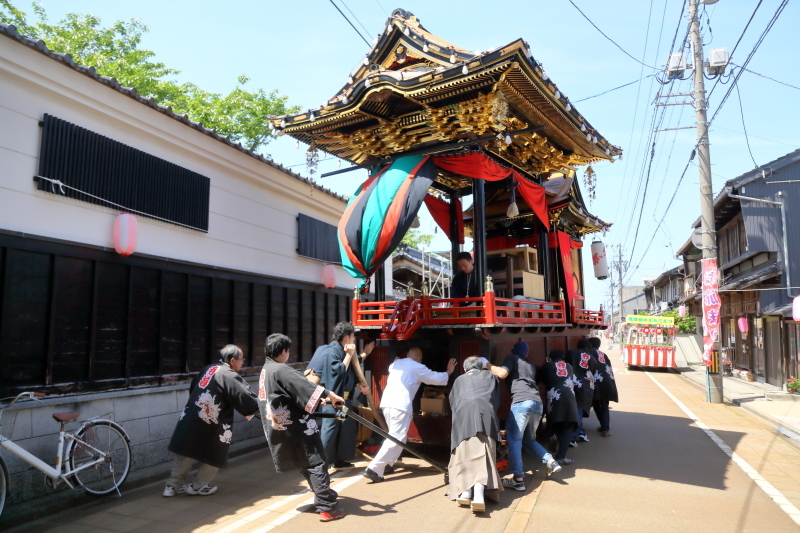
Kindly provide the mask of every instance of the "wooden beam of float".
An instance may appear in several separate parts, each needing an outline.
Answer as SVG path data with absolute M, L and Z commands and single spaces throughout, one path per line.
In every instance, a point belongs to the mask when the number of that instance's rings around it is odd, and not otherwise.
M 478 138 L 473 140 L 463 142 L 459 141 L 401 153 L 374 163 L 366 163 L 322 174 L 321 178 L 344 173 L 355 170 L 388 164 L 402 157 L 426 155 L 442 152 L 453 149 L 477 144 L 497 139 L 500 134 L 496 134 Z M 543 125 L 538 125 L 527 128 L 508 132 L 506 134 L 512 137 L 519 135 L 540 131 L 547 127 Z

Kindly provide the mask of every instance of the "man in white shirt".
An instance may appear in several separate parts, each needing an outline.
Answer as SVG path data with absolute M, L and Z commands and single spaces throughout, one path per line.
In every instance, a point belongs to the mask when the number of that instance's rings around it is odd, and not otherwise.
M 456 359 L 449 359 L 446 372 L 434 372 L 422 364 L 422 350 L 417 347 L 412 347 L 405 358 L 397 359 L 390 365 L 387 385 L 382 397 L 380 405 L 387 423 L 389 434 L 405 444 L 413 414 L 412 403 L 421 383 L 446 387 L 449 377 L 458 365 Z M 365 470 L 363 476 L 375 482 L 385 481 L 383 476 L 387 465 L 393 465 L 402 452 L 402 447 L 387 439 L 383 444 L 376 456 Z

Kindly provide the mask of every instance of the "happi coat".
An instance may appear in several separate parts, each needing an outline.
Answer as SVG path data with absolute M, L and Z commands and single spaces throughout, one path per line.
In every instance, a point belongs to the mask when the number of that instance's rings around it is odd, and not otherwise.
M 452 412 L 451 453 L 456 449 L 461 442 L 482 433 L 495 441 L 499 441 L 499 422 L 496 414 L 500 399 L 498 384 L 498 378 L 488 371 L 484 370 L 472 370 L 458 377 L 454 382 L 449 395 L 449 400 Z
M 618 402 L 618 394 L 613 369 L 609 357 L 599 350 L 593 350 L 593 355 L 596 355 L 597 365 L 595 373 L 595 385 L 594 400 L 599 401 L 609 401 Z
M 587 417 L 591 407 L 594 395 L 595 381 L 594 375 L 597 365 L 597 361 L 589 349 L 584 350 L 578 349 L 569 351 L 569 361 L 573 369 L 573 388 L 578 408 L 583 410 Z
M 565 423 L 572 423 L 577 424 L 578 418 L 577 406 L 573 389 L 573 370 L 571 365 L 565 361 L 549 361 L 542 366 L 538 374 L 547 389 L 547 414 L 548 424 Z
M 189 398 L 181 414 L 168 448 L 171 452 L 200 461 L 214 467 L 221 468 L 227 465 L 228 450 L 231 442 L 234 410 L 245 416 L 253 416 L 258 410 L 258 403 L 255 394 L 241 376 L 225 363 L 216 363 L 203 368 L 191 383 Z
M 267 357 L 259 379 L 258 405 L 265 433 L 276 469 L 280 472 L 310 468 L 325 462 L 325 454 L 317 421 L 311 414 L 315 412 L 326 392 L 324 388 L 309 381 L 298 371 L 286 365 Z

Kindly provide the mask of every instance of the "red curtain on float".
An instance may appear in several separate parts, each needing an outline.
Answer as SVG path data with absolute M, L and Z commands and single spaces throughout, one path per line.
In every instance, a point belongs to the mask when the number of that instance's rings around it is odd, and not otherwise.
M 473 152 L 468 154 L 453 156 L 433 156 L 434 165 L 445 170 L 474 179 L 483 179 L 489 181 L 499 181 L 512 175 L 518 185 L 517 189 L 525 201 L 543 224 L 549 232 L 550 227 L 544 188 L 525 179 L 517 172 L 512 169 L 503 167 L 481 152 Z
M 579 298 L 582 296 L 576 292 L 573 277 L 572 256 L 571 249 L 578 249 L 582 248 L 583 243 L 572 240 L 569 235 L 558 230 L 557 232 L 548 234 L 548 248 L 558 248 L 566 286 L 566 295 L 568 304 L 572 304 L 575 298 Z
M 424 199 L 425 204 L 435 221 L 442 229 L 448 239 L 452 240 L 451 231 L 451 227 L 450 204 L 429 194 Z M 458 234 L 458 244 L 464 244 L 464 227 L 462 206 L 461 201 L 456 199 L 456 204 L 455 209 L 457 214 Z

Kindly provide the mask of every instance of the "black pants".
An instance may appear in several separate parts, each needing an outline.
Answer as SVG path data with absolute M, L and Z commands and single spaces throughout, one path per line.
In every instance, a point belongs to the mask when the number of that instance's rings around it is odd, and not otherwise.
M 322 444 L 324 445 L 328 465 L 332 465 L 339 461 L 351 462 L 355 456 L 357 432 L 358 432 L 358 424 L 354 419 L 347 417 L 343 422 L 335 418 L 322 418 L 321 431 Z M 337 410 L 330 406 L 323 406 L 320 412 L 327 413 L 335 413 Z M 349 408 L 353 408 L 353 402 L 350 400 L 346 400 L 345 405 Z
M 600 431 L 610 431 L 610 417 L 609 400 L 597 400 L 593 402 L 593 408 L 600 424 Z
M 315 496 L 315 506 L 318 513 L 331 511 L 337 507 L 337 503 L 338 493 L 330 488 L 330 479 L 325 463 L 320 464 L 300 471 L 308 483 Z
M 567 453 L 571 439 L 572 441 L 572 434 L 576 426 L 576 423 L 570 423 L 561 422 L 554 424 L 554 435 L 559 439 L 558 449 L 555 458 L 558 459 L 562 459 L 566 458 Z

